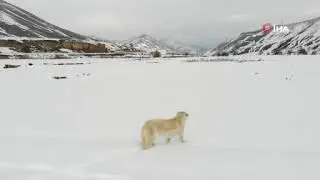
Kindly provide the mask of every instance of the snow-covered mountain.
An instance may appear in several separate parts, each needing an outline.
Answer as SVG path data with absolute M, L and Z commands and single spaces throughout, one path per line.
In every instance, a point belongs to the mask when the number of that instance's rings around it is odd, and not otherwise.
M 247 32 L 243 33 L 236 37 L 228 41 L 222 43 L 212 50 L 206 53 L 208 55 L 226 55 L 230 54 L 234 55 L 243 54 L 249 53 L 266 55 L 279 54 L 320 54 L 320 17 L 296 23 L 286 25 L 289 29 L 289 33 L 280 33 L 272 32 L 267 34 L 260 30 L 255 31 L 251 32 Z
M 0 0 L 0 37 L 5 38 L 9 37 L 13 38 L 17 37 L 38 38 L 69 38 L 81 40 L 86 40 L 88 37 L 69 31 L 49 23 L 38 17 L 20 8 L 5 1 Z
M 139 50 L 147 52 L 152 52 L 157 50 L 163 54 L 174 53 L 176 53 L 175 52 L 174 48 L 173 48 L 167 44 L 149 35 L 145 34 L 143 34 L 143 35 L 131 38 L 127 40 L 123 41 L 123 44 L 127 45 Z
M 130 47 L 130 46 L 136 49 L 146 52 L 152 52 L 157 50 L 163 54 L 186 54 L 184 53 L 193 54 L 201 54 L 204 52 L 203 48 L 199 48 L 199 47 L 188 45 L 184 43 L 180 42 L 170 39 L 166 39 L 160 40 L 153 37 L 147 34 L 143 34 L 143 35 L 131 38 L 125 41 L 123 41 L 123 44 Z
M 171 47 L 175 49 L 174 50 L 183 54 L 188 53 L 188 54 L 197 55 L 202 55 L 209 50 L 206 48 L 201 47 L 193 45 L 189 45 L 185 43 L 176 40 L 170 39 L 162 39 L 162 41 Z

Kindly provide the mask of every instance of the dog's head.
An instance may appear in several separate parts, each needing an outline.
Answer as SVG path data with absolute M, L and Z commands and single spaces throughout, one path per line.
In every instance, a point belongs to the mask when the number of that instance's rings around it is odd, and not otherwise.
M 178 113 L 177 111 L 176 117 L 178 117 L 182 118 L 186 120 L 188 119 L 189 115 L 188 113 L 183 111 L 179 111 Z

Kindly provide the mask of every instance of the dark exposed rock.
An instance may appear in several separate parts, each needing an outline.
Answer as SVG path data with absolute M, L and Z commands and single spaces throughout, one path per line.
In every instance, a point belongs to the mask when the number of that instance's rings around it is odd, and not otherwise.
M 6 65 L 2 68 L 6 69 L 13 68 L 17 68 L 21 66 L 22 65 L 16 65 L 4 64 Z
M 52 78 L 58 80 L 63 79 L 67 79 L 67 77 L 65 76 L 55 76 Z
M 110 51 L 104 46 L 106 45 L 103 44 L 93 44 L 85 42 L 70 40 L 63 40 L 59 41 L 55 40 L 24 40 L 20 41 L 12 40 L 6 40 L 2 39 L 1 41 L 0 39 L 0 47 L 10 47 L 19 52 L 25 53 L 38 52 L 60 52 L 59 50 L 62 48 L 69 49 L 75 52 L 90 53 L 105 53 Z
M 304 49 L 302 48 L 298 50 L 298 54 L 303 55 L 307 55 L 309 53 Z

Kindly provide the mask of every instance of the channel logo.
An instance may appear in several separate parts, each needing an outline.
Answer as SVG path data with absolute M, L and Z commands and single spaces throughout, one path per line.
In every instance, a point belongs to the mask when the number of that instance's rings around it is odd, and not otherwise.
M 289 33 L 290 31 L 288 27 L 284 25 L 276 25 L 269 23 L 265 23 L 264 25 L 263 23 L 261 30 L 262 28 L 262 30 L 265 34 L 274 33 Z

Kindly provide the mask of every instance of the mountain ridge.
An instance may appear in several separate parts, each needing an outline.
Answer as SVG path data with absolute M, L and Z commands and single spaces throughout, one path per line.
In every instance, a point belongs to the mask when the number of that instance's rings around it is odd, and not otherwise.
M 21 8 L 17 6 L 3 0 L 0 0 L 0 37 L 21 38 L 21 37 L 32 38 L 53 38 L 64 39 L 66 38 L 71 39 L 84 40 L 88 39 L 88 37 L 59 27 L 48 22 Z
M 163 54 L 182 54 L 199 55 L 204 53 L 202 52 L 206 52 L 206 49 L 178 41 L 171 39 L 158 39 L 148 34 L 141 34 L 143 35 L 133 37 L 126 40 L 122 41 L 124 45 L 135 47 L 133 48 L 138 49 L 145 52 L 149 52 L 149 53 L 157 50 Z

